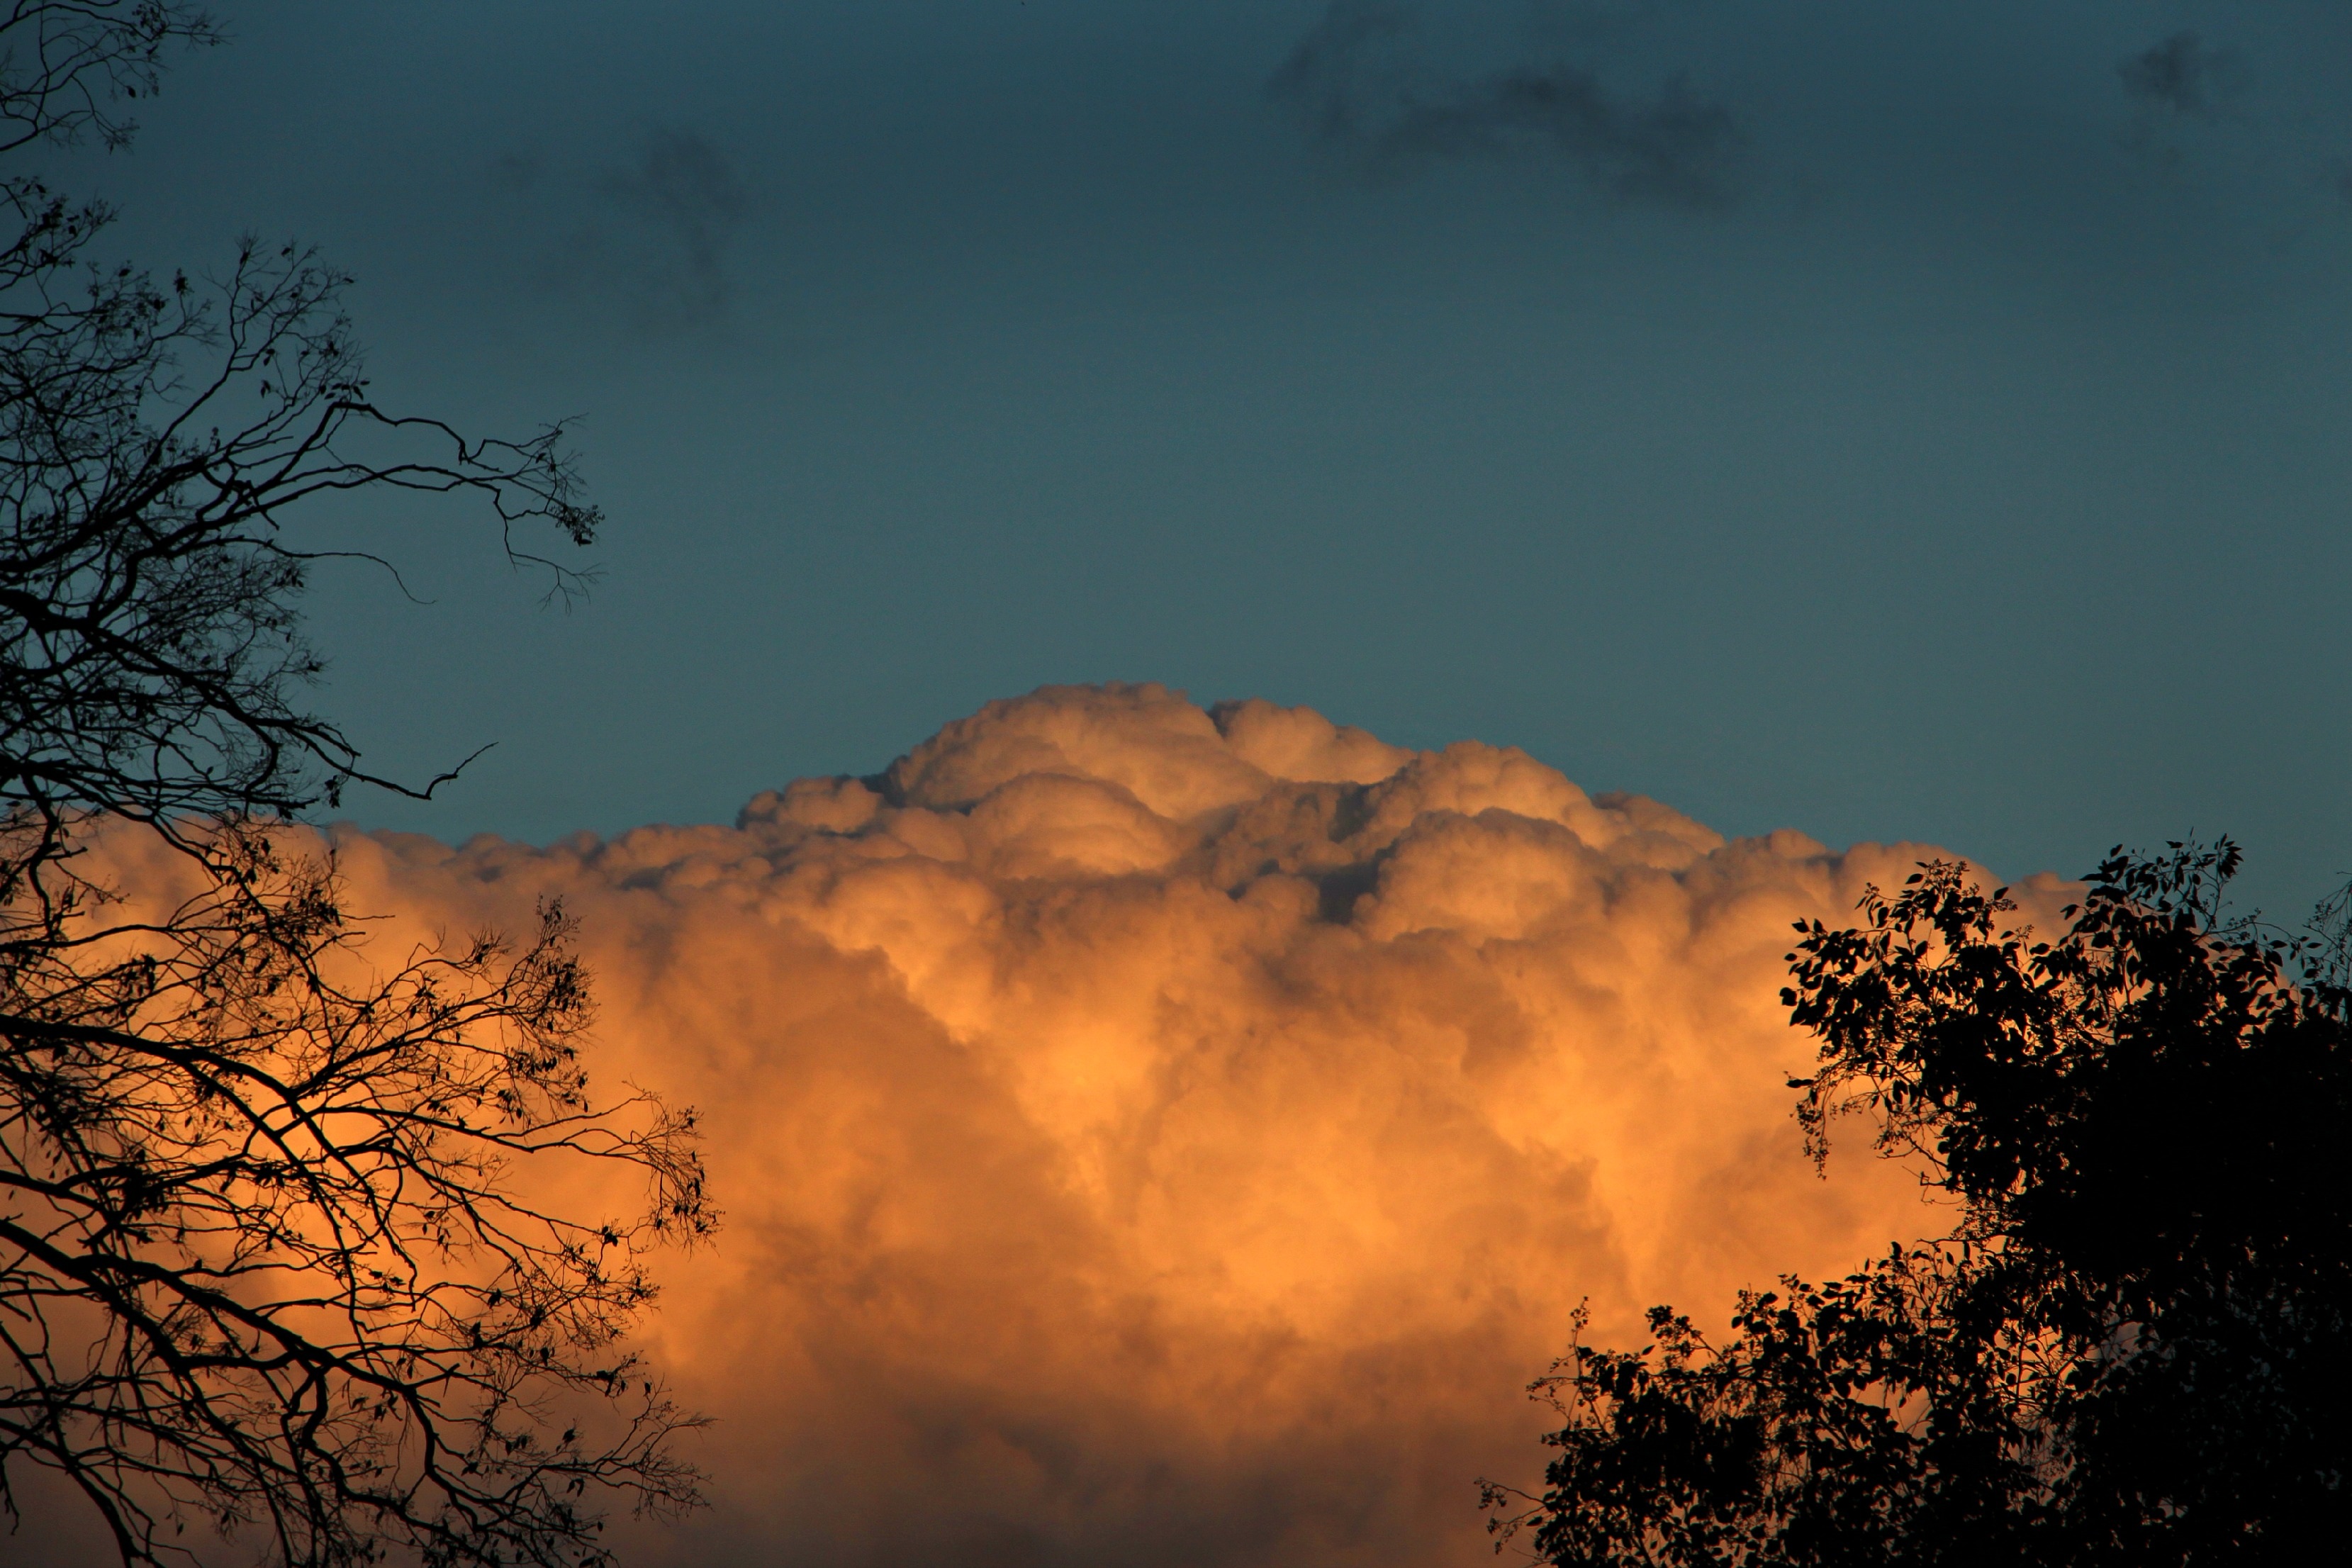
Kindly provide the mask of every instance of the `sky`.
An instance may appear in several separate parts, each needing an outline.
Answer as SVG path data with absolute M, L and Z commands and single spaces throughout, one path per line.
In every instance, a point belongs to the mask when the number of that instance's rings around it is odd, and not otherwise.
M 476 513 L 366 500 L 289 520 L 299 542 L 388 554 L 414 596 L 356 564 L 320 569 L 311 626 L 334 665 L 318 698 L 384 769 L 416 779 L 498 744 L 429 805 L 354 794 L 341 862 L 387 951 L 568 900 L 604 1001 L 595 1072 L 703 1107 L 723 1231 L 711 1253 L 676 1261 L 646 1345 L 700 1409 L 715 1505 L 679 1533 L 631 1535 L 646 1563 L 1451 1565 L 1489 1561 L 1475 1478 L 1533 1479 L 1545 1413 L 1523 1396 L 1589 1299 L 1596 1340 L 1623 1341 L 1661 1298 L 1705 1316 L 1780 1268 L 1826 1274 L 1933 1224 L 1906 1174 L 1854 1154 L 1816 1183 L 1787 1110 L 1808 1051 L 1776 1001 L 1791 919 L 1836 919 L 1937 845 L 2014 879 L 2042 923 L 2109 845 L 2229 830 L 2252 850 L 2247 896 L 2289 916 L 2352 869 L 2343 605 L 2352 586 L 2352 8 L 2335 1 L 1761 5 L 1759 0 L 803 0 L 796 5 L 230 4 L 231 46 L 178 64 L 129 153 L 50 153 L 49 174 L 121 209 L 108 245 L 158 269 L 222 266 L 240 231 L 310 242 L 360 279 L 349 300 L 383 405 L 507 433 L 568 417 L 606 527 L 588 601 L 553 609 Z
M 336 667 L 320 698 L 383 766 L 423 778 L 488 741 L 499 747 L 431 806 L 354 798 L 356 819 L 455 838 L 728 819 L 751 793 L 806 773 L 871 773 L 950 717 L 1045 683 L 1125 679 L 1309 705 L 1404 744 L 1517 743 L 1590 787 L 1654 795 L 1729 831 L 1952 842 L 2010 873 L 2083 870 L 2112 843 L 2229 830 L 2252 848 L 2256 892 L 2296 902 L 2352 865 L 2341 800 L 2352 682 L 2340 651 L 2352 411 L 2352 11 L 2333 1 L 1760 5 L 1745 1 L 799 0 L 793 5 L 223 6 L 236 41 L 176 67 L 130 154 L 60 157 L 58 176 L 119 205 L 118 250 L 156 267 L 219 263 L 242 229 L 310 241 L 360 279 L 351 303 L 383 402 L 509 431 L 567 416 L 608 525 L 593 601 L 564 616 L 503 568 L 478 516 L 404 508 L 308 521 L 394 545 L 420 606 L 355 570 L 321 575 L 314 624 Z

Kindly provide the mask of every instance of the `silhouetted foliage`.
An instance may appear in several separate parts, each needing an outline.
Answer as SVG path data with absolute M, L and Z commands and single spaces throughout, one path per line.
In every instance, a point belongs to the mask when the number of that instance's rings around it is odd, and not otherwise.
M 2342 1155 L 2352 1110 L 2345 898 L 2325 903 L 2301 936 L 2225 919 L 2221 894 L 2240 858 L 2227 840 L 2148 858 L 2111 855 L 2054 942 L 2009 925 L 2015 904 L 1950 862 L 1927 863 L 1893 899 L 1871 889 L 1857 930 L 1804 925 L 1784 1002 L 1821 1042 L 1820 1070 L 1800 1088 L 1799 1115 L 1817 1160 L 1840 1118 L 1874 1118 L 1880 1152 L 1910 1160 L 1954 1203 L 1958 1223 L 1940 1243 L 1895 1251 L 1841 1282 L 1743 1294 L 1721 1345 L 1665 1307 L 1651 1312 L 1652 1344 L 1628 1353 L 1578 1345 L 1538 1386 L 1566 1412 L 1544 1494 L 1521 1512 L 1506 1489 L 1488 1487 L 1498 1535 L 1529 1530 L 1538 1556 L 1561 1564 L 2177 1564 L 2305 1561 L 2313 1543 L 2341 1537 L 2352 1448 L 2340 1412 L 2352 1383 L 2352 1226 Z
M 370 776 L 343 732 L 295 700 L 319 669 L 297 614 L 309 554 L 282 532 L 289 510 L 327 492 L 388 489 L 480 497 L 505 531 L 509 556 L 542 566 L 565 594 L 578 575 L 524 552 L 516 529 L 539 522 L 583 545 L 595 532 L 559 433 L 484 441 L 373 404 L 337 298 L 345 279 L 299 247 L 247 245 L 217 280 L 169 282 L 85 259 L 110 214 L 16 174 L 0 184 L 16 231 L 0 237 L 0 1502 L 12 1515 L 32 1469 L 50 1470 L 103 1521 L 126 1564 L 260 1555 L 286 1563 L 568 1563 L 600 1560 L 598 1508 L 614 1492 L 658 1510 L 690 1502 L 696 1479 L 665 1447 L 687 1417 L 620 1344 L 650 1294 L 645 1248 L 709 1227 L 691 1120 L 644 1094 L 595 1102 L 578 1058 L 591 999 L 559 908 L 520 946 L 486 933 L 377 957 L 329 858 L 299 847 L 284 819 Z M 118 104 L 154 89 L 167 47 L 216 40 L 210 20 L 182 4 L 89 1 L 0 11 L 0 153 L 88 134 L 120 147 L 132 132 Z M 625 1175 L 619 1217 L 578 1218 L 559 1201 L 562 1182 Z M 94 868 L 144 860 L 135 900 Z

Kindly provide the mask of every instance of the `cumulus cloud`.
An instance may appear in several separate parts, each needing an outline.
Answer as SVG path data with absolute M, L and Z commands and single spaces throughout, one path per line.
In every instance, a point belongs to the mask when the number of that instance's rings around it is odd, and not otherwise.
M 1738 156 L 1746 139 L 1727 107 L 1697 94 L 1682 76 L 1670 77 L 1654 97 L 1629 96 L 1611 89 L 1590 67 L 1553 58 L 1459 78 L 1434 72 L 1410 47 L 1415 19 L 1412 10 L 1378 0 L 1335 0 L 1273 75 L 1267 89 L 1323 142 L 1342 147 L 1376 168 L 1391 169 L 1417 161 L 1503 156 L 1543 151 L 1563 158 L 1592 186 L 1619 199 L 1683 205 L 1717 205 L 1734 193 Z
M 1587 792 L 1519 751 L 1469 742 L 1421 752 L 1263 700 L 1202 708 L 1159 686 L 1046 689 L 956 721 L 873 777 L 803 779 L 751 801 L 733 826 L 656 827 L 548 846 L 341 834 L 354 905 L 387 914 L 386 934 L 526 923 L 539 897 L 560 893 L 581 917 L 603 997 L 598 1069 L 701 1107 L 726 1226 L 715 1248 L 675 1263 L 649 1350 L 717 1423 L 703 1443 L 719 1504 L 684 1531 L 632 1537 L 632 1560 L 655 1563 L 1434 1565 L 1491 1562 L 1475 1506 L 1475 1478 L 1535 1479 L 1546 1415 L 1522 1389 L 1565 1346 L 1570 1310 L 1589 1297 L 1598 1335 L 1625 1343 L 1654 1300 L 1720 1318 L 1735 1288 L 1787 1270 L 1841 1271 L 1889 1241 L 1940 1229 L 1906 1175 L 1853 1150 L 1819 1181 L 1801 1154 L 1783 1079 L 1811 1058 L 1775 1001 L 1794 919 L 1846 915 L 1865 880 L 1900 881 L 1925 847 L 1863 846 L 1839 854 L 1792 832 L 1733 842 L 1654 800 Z

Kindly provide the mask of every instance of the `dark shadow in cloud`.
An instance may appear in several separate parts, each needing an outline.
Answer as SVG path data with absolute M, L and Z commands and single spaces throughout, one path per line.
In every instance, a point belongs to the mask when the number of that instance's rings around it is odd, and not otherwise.
M 596 294 L 614 302 L 621 317 L 639 331 L 659 335 L 713 331 L 727 323 L 733 289 L 727 260 L 748 205 L 731 161 L 706 138 L 691 131 L 661 127 L 647 134 L 634 160 L 593 172 L 553 172 L 537 151 L 510 152 L 494 160 L 486 174 L 501 206 L 538 216 L 541 230 L 563 236 L 559 247 L 541 252 L 533 264 L 537 284 L 548 292 Z
M 1268 93 L 1277 100 L 1292 106 L 1316 136 L 1340 142 L 1372 140 L 1374 133 L 1365 121 L 1370 106 L 1363 80 L 1365 58 L 1371 45 L 1404 35 L 1412 26 L 1410 16 L 1399 7 L 1361 0 L 1334 0 L 1318 22 L 1305 35 L 1268 81 Z
M 1591 68 L 1563 61 L 1517 65 L 1479 76 L 1449 79 L 1431 72 L 1410 50 L 1413 13 L 1380 0 L 1335 0 L 1268 80 L 1268 94 L 1293 111 L 1311 135 L 1385 173 L 1430 159 L 1471 159 L 1547 153 L 1564 157 L 1591 185 L 1616 199 L 1690 207 L 1720 205 L 1736 195 L 1746 137 L 1727 108 L 1697 95 L 1680 76 L 1670 78 L 1654 99 L 1631 99 L 1610 89 Z
M 1727 110 L 1695 96 L 1681 79 L 1670 79 L 1654 101 L 1630 104 L 1612 96 L 1590 73 L 1564 66 L 1517 68 L 1459 89 L 1439 101 L 1412 104 L 1384 132 L 1390 151 L 1457 157 L 1507 153 L 1524 141 L 1555 147 L 1573 160 L 1594 184 L 1621 198 L 1694 205 L 1718 204 L 1730 195 L 1729 162 L 1742 141 Z
M 2143 106 L 2183 116 L 2210 117 L 2235 100 L 2246 89 L 2248 78 L 2242 60 L 2231 50 L 2209 48 L 2195 31 L 2182 30 L 2119 62 L 2116 69 L 2126 95 Z
M 2179 136 L 2194 128 L 2227 121 L 2246 123 L 2237 108 L 2251 81 L 2242 58 L 2232 49 L 2210 47 L 2194 30 L 2180 30 L 2119 61 L 2116 68 L 2123 90 L 2137 112 L 2124 134 L 2125 146 L 2168 175 L 2179 175 L 2188 166 L 2188 153 Z
M 724 317 L 731 291 L 723 256 L 743 216 L 744 198 L 729 160 L 708 142 L 691 132 L 665 128 L 653 131 L 635 166 L 602 175 L 597 186 L 633 233 L 639 287 L 637 303 L 651 325 L 712 326 Z
M 2283 158 L 2303 167 L 2273 190 L 2271 251 L 2278 255 L 2302 245 L 2316 215 L 2297 210 L 2314 191 L 2333 196 L 2340 211 L 2352 214 L 2352 161 L 2329 150 L 2333 136 L 2309 112 L 2254 103 L 2256 79 L 2244 56 L 2231 47 L 2209 45 L 2198 31 L 2182 28 L 2116 62 L 2116 77 L 2132 113 L 2119 133 L 2123 145 L 2168 182 L 2181 181 L 2191 173 L 2197 154 L 2219 152 L 2237 159 L 2233 175 L 2240 186 L 2278 172 Z

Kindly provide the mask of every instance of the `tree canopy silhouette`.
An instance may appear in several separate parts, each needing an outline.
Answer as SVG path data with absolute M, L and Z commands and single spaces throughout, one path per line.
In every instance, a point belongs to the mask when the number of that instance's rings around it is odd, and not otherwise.
M 2352 1382 L 2352 1208 L 2341 1153 L 2352 1113 L 2352 993 L 2347 993 L 2347 900 L 2330 900 L 2299 935 L 2226 918 L 2222 896 L 2240 853 L 2228 840 L 2104 862 L 2054 941 L 2011 927 L 2012 902 L 1951 862 L 1926 864 L 1895 897 L 1870 890 L 1859 929 L 1804 925 L 1784 1001 L 1822 1047 L 1797 1109 L 1816 1160 L 1841 1118 L 1874 1118 L 1880 1152 L 1912 1159 L 1957 1207 L 1949 1237 L 1891 1253 L 1842 1281 L 1743 1294 L 1721 1344 L 1668 1307 L 1651 1311 L 1652 1344 L 1628 1352 L 1580 1345 L 1537 1386 L 1566 1413 L 1540 1499 L 1487 1488 L 1498 1535 L 1529 1531 L 1538 1556 L 1560 1564 L 2193 1564 L 2306 1561 L 2313 1543 L 2341 1538 L 2352 1449 L 2341 1412 Z
M 345 900 L 331 856 L 304 848 L 287 819 L 371 776 L 343 732 L 297 700 L 321 664 L 304 639 L 298 606 L 309 564 L 288 514 L 331 491 L 401 490 L 482 500 L 513 559 L 543 568 L 560 595 L 581 578 L 529 548 L 526 527 L 585 545 L 596 531 L 559 429 L 497 441 L 377 406 L 338 301 L 345 279 L 302 248 L 247 243 L 217 279 L 152 276 L 89 259 L 109 212 L 13 173 L 0 181 L 14 230 L 0 229 L 0 1503 L 11 1516 L 36 1470 L 86 1504 L 128 1564 L 259 1554 L 291 1564 L 349 1564 L 393 1554 L 436 1564 L 599 1562 L 601 1507 L 615 1494 L 658 1510 L 690 1503 L 696 1480 L 667 1443 L 689 1421 L 621 1342 L 651 1293 L 646 1248 L 709 1228 L 691 1118 L 645 1094 L 593 1100 L 580 1058 L 591 998 L 560 908 L 518 944 L 488 932 L 384 953 Z M 218 41 L 204 14 L 171 0 L 81 0 L 0 11 L 0 155 L 81 136 L 127 145 L 123 103 L 155 89 L 168 49 Z M 625 1175 L 637 1191 L 616 1214 L 572 1214 L 551 1163 Z M 105 869 L 145 844 L 169 850 L 132 900 Z

